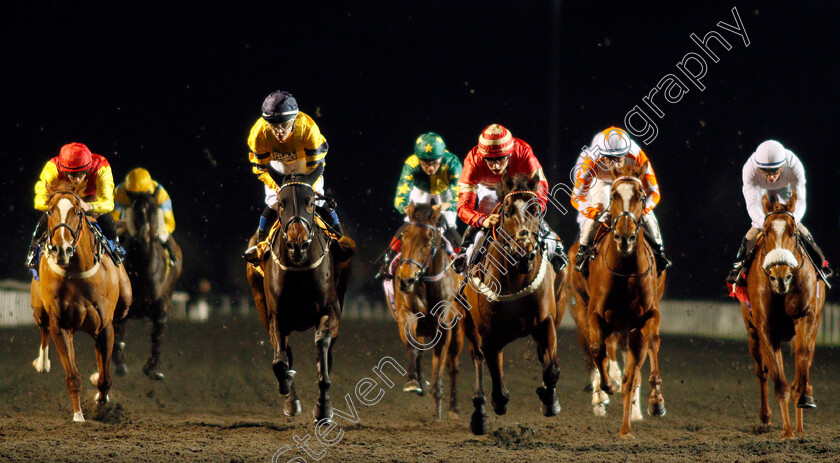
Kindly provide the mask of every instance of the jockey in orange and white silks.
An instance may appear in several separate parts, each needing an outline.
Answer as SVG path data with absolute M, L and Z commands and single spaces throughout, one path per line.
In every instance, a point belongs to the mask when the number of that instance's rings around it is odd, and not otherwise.
M 751 226 L 743 239 L 727 279 L 728 283 L 735 284 L 765 222 L 765 214 L 761 199 L 767 193 L 773 201 L 786 203 L 795 190 L 797 199 L 793 214 L 800 235 L 809 246 L 809 251 L 826 279 L 832 273 L 827 261 L 808 230 L 802 225 L 801 221 L 806 211 L 806 180 L 804 168 L 798 157 L 776 140 L 767 140 L 760 144 L 744 165 L 742 172 L 743 185 L 742 189 Z
M 626 162 L 631 162 L 644 167 L 640 180 L 644 189 L 646 200 L 642 219 L 645 233 L 657 257 L 657 267 L 660 271 L 671 266 L 671 262 L 664 256 L 664 245 L 658 222 L 653 211 L 660 199 L 659 186 L 653 170 L 645 153 L 629 136 L 624 130 L 616 127 L 611 127 L 596 134 L 589 148 L 580 153 L 574 172 L 575 179 L 571 203 L 580 213 L 578 218 L 581 228 L 578 253 L 576 260 L 576 270 L 583 271 L 591 242 L 602 221 L 607 220 L 605 212 L 609 208 L 612 179 L 611 169 L 622 165 Z

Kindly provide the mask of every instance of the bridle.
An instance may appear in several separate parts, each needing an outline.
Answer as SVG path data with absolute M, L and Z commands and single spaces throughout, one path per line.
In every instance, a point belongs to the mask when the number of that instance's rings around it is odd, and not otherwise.
M 637 218 L 633 213 L 628 210 L 624 210 L 613 219 L 609 227 L 610 232 L 617 238 L 618 234 L 616 227 L 619 219 L 623 217 L 629 217 L 633 222 L 635 229 L 632 237 L 637 238 L 641 228 L 641 217 Z M 602 253 L 602 257 L 605 267 L 609 270 L 612 275 L 625 278 L 640 277 L 647 275 L 654 266 L 654 260 L 653 253 L 649 251 L 649 262 L 647 268 L 642 272 L 631 274 L 625 274 L 617 271 L 610 266 L 606 258 L 606 253 Z M 623 176 L 616 178 L 613 182 L 613 188 L 615 188 L 615 184 L 621 181 L 631 181 L 637 183 L 642 187 L 641 192 L 640 203 L 645 204 L 646 198 L 641 180 L 633 176 Z
M 304 242 L 307 244 L 307 253 L 311 252 L 311 245 L 313 238 L 315 226 L 311 220 L 304 216 L 300 215 L 298 208 L 297 193 L 297 188 L 292 188 L 292 216 L 287 222 L 282 224 L 280 231 L 288 249 L 293 246 L 288 240 L 288 230 L 291 225 L 296 222 L 300 222 L 305 229 L 307 238 Z M 284 265 L 273 251 L 273 242 L 269 249 L 273 256 L 274 260 L 283 271 L 304 271 L 313 269 L 319 266 L 329 252 L 330 244 L 328 241 L 323 247 L 323 254 L 314 262 L 308 265 L 301 267 Z M 329 199 L 317 193 L 309 183 L 297 181 L 285 182 L 277 191 L 279 197 L 282 190 L 290 186 L 303 186 L 317 196 L 327 200 Z
M 513 240 L 499 240 L 496 235 L 496 229 L 500 227 L 504 230 L 505 216 L 504 211 L 500 216 L 500 221 L 498 225 L 492 229 L 492 234 L 495 241 L 501 244 L 506 253 L 511 256 L 516 255 L 526 258 L 530 261 L 535 256 L 535 252 L 530 254 L 526 254 L 523 256 L 524 249 L 515 249 L 510 245 L 511 241 L 516 241 L 516 237 L 511 237 Z M 505 203 L 512 195 L 524 195 L 538 198 L 538 195 L 534 192 L 530 190 L 515 190 L 506 194 L 504 198 L 498 203 L 497 208 L 503 208 Z M 528 233 L 524 240 L 529 240 L 535 237 L 535 233 L 523 227 L 520 231 L 524 230 Z
M 790 211 L 782 210 L 777 211 L 771 211 L 765 214 L 765 223 L 768 218 L 774 215 L 786 215 L 793 219 L 795 225 L 796 221 L 796 217 Z M 772 262 L 765 267 L 762 262 L 761 269 L 769 278 L 770 274 L 770 269 L 778 265 L 789 265 L 779 260 L 778 262 Z M 762 247 L 766 258 L 768 253 L 772 251 L 767 249 L 767 239 L 766 235 L 762 241 Z M 797 266 L 791 266 L 793 271 L 798 270 L 803 265 L 804 261 L 800 255 L 797 261 Z M 799 241 L 796 236 L 796 232 L 794 229 L 794 238 L 796 245 L 797 252 L 799 252 Z M 789 249 L 783 248 L 779 248 L 784 250 L 793 254 Z
M 441 246 L 441 236 L 439 231 L 436 226 L 420 222 L 407 222 L 407 224 L 429 229 L 433 230 L 434 238 L 432 249 L 424 264 L 414 259 L 402 257 L 399 259 L 397 270 L 404 262 L 416 268 L 419 276 L 418 281 L 425 282 L 434 282 L 438 281 L 444 276 L 447 266 L 443 266 L 441 270 L 438 274 L 430 276 L 426 275 L 428 268 L 432 263 L 435 256 Z
M 82 227 L 87 223 L 87 219 L 82 209 L 76 205 L 73 206 L 77 209 L 77 215 L 79 219 L 79 223 L 75 230 L 73 228 L 63 221 L 50 229 L 47 241 L 48 246 L 52 249 L 52 238 L 56 231 L 62 228 L 66 228 L 70 233 L 73 239 L 70 244 L 70 256 L 75 255 L 79 239 L 81 235 Z M 55 191 L 50 195 L 50 199 L 57 194 L 69 194 L 76 198 L 79 202 L 82 199 L 72 191 Z M 50 215 L 49 210 L 48 210 L 46 215 Z

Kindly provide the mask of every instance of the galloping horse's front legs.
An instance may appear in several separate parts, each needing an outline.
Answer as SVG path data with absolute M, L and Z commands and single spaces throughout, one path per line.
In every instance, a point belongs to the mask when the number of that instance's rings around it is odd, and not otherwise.
M 648 412 L 651 416 L 658 417 L 664 416 L 666 412 L 665 403 L 661 391 L 661 386 L 662 382 L 659 371 L 658 355 L 660 344 L 659 328 L 660 322 L 660 314 L 658 309 L 647 321 L 642 330 L 643 339 L 648 343 L 647 347 L 649 350 L 651 362 L 650 378 L 649 379 L 652 390 L 650 395 Z M 644 359 L 640 361 L 643 363 Z
M 336 329 L 334 319 L 331 315 L 324 315 L 321 319 L 315 334 L 315 341 L 317 352 L 317 363 L 319 375 L 319 379 L 318 384 L 320 392 L 313 414 L 316 422 L 326 418 L 331 418 L 333 414 L 331 401 L 328 395 L 328 391 L 331 385 L 329 376 L 331 360 L 330 358 L 332 337 L 332 332 Z
M 605 342 L 606 337 L 611 333 L 606 332 L 606 328 L 602 323 L 602 319 L 592 301 L 590 300 L 588 323 L 589 344 L 590 352 L 594 362 L 598 369 L 601 379 L 600 388 L 609 395 L 615 394 L 618 390 L 617 386 L 610 379 L 608 375 L 610 365 Z
M 619 436 L 622 438 L 631 437 L 631 411 L 635 394 L 635 389 L 639 384 L 641 378 L 640 373 L 641 367 L 646 357 L 647 341 L 644 337 L 643 333 L 638 330 L 633 330 L 628 335 L 628 353 L 622 385 L 623 418 Z
M 456 325 L 451 331 L 453 331 L 449 345 L 446 361 L 450 380 L 450 417 L 457 419 L 459 413 L 459 409 L 457 397 L 457 378 L 459 371 L 460 364 L 459 359 L 460 354 L 463 347 L 463 322 Z
M 436 421 L 440 421 L 442 416 L 443 377 L 444 368 L 447 361 L 447 352 L 452 335 L 451 330 L 442 330 L 444 334 L 442 341 L 435 344 L 433 351 L 432 372 L 432 387 L 433 397 L 435 401 Z
M 767 393 L 767 383 L 768 369 L 764 364 L 762 357 L 760 343 L 756 329 L 751 323 L 747 322 L 746 326 L 748 334 L 748 343 L 749 351 L 755 363 L 755 373 L 758 380 L 760 392 L 760 410 L 759 415 L 762 425 L 770 425 L 772 413 L 769 405 Z
M 814 316 L 805 316 L 794 321 L 796 335 L 794 339 L 795 355 L 795 378 L 792 386 L 796 403 L 795 415 L 796 423 L 796 433 L 803 437 L 804 433 L 804 419 L 803 412 L 805 408 L 816 408 L 816 404 L 812 396 L 812 387 L 810 381 L 809 370 L 813 359 L 816 330 Z
M 84 421 L 80 398 L 81 388 L 81 377 L 75 363 L 75 358 L 73 340 L 73 332 L 59 327 L 59 321 L 57 317 L 51 317 L 50 322 L 50 332 L 60 357 L 66 373 L 65 381 L 67 389 L 73 404 L 73 421 L 80 422 Z M 57 313 L 57 308 L 51 313 Z
M 279 387 L 279 393 L 285 398 L 284 409 L 284 414 L 288 416 L 296 416 L 302 412 L 302 407 L 295 391 L 294 384 L 294 373 L 292 359 L 292 352 L 288 343 L 289 335 L 281 332 L 275 315 L 271 315 L 269 322 L 269 329 L 270 337 L 273 349 L 273 371 L 278 381 Z
M 49 372 L 50 368 L 49 351 L 49 317 L 44 309 L 43 305 L 38 305 L 33 302 L 35 320 L 40 332 L 40 340 L 39 355 L 32 363 L 35 368 L 38 372 Z
M 161 348 L 163 333 L 166 327 L 167 315 L 166 307 L 164 301 L 158 300 L 151 308 L 149 313 L 152 320 L 151 341 L 151 355 L 143 368 L 143 372 L 150 378 L 154 380 L 161 380 L 165 377 L 159 368 Z
M 477 435 L 482 435 L 488 433 L 488 420 L 485 408 L 486 399 L 483 387 L 484 362 L 485 358 L 477 342 L 470 338 L 470 346 L 475 372 L 474 394 L 473 398 L 474 412 L 471 417 L 470 427 L 472 432 Z
M 109 399 L 108 393 L 112 384 L 111 373 L 111 357 L 114 344 L 114 332 L 113 325 L 111 324 L 99 331 L 95 339 L 95 350 L 98 372 L 94 375 L 97 380 L 95 385 L 99 391 L 96 396 L 96 400 L 100 403 L 107 403 Z
M 407 337 L 405 327 L 409 321 L 408 312 L 400 312 L 398 323 L 400 336 L 406 349 L 408 361 L 408 378 L 403 389 L 404 392 L 414 392 L 421 396 L 425 395 L 424 383 L 422 377 L 422 356 L 423 352 L 414 347 Z M 416 321 L 410 328 L 412 340 L 419 341 L 419 337 L 416 333 Z
M 543 369 L 543 384 L 536 391 L 542 402 L 542 411 L 543 415 L 548 417 L 557 415 L 562 410 L 556 394 L 556 384 L 559 378 L 559 370 L 556 360 L 556 331 L 553 317 L 549 316 L 539 323 L 534 332 L 533 337 L 537 345 L 537 355 L 539 356 Z
M 790 420 L 788 406 L 789 408 L 789 385 L 784 374 L 782 354 L 778 344 L 774 345 L 771 341 L 769 333 L 770 329 L 766 321 L 758 329 L 763 356 L 766 361 L 770 376 L 774 383 L 774 390 L 777 402 L 780 408 L 782 420 L 782 439 L 793 438 L 793 431 Z
M 112 359 L 114 364 L 115 374 L 119 376 L 125 376 L 128 371 L 127 365 L 125 363 L 124 354 L 126 345 L 124 341 L 126 328 L 127 319 L 118 320 L 114 319 L 112 324 L 114 329 L 114 336 L 115 340 L 114 347 L 112 351 Z
M 487 363 L 487 367 L 491 377 L 492 386 L 491 397 L 491 401 L 494 411 L 497 415 L 502 415 L 506 413 L 506 406 L 509 401 L 509 394 L 504 385 L 503 370 L 503 354 L 501 348 L 495 342 L 489 341 L 485 338 L 482 348 Z

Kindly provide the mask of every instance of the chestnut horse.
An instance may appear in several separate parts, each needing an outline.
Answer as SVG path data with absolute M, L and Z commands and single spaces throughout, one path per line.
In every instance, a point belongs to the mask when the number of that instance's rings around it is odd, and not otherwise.
M 31 301 L 35 320 L 41 332 L 40 356 L 32 363 L 39 372 L 49 371 L 50 366 L 48 357 L 49 333 L 54 341 L 66 373 L 65 383 L 73 404 L 73 422 L 84 422 L 81 404 L 81 376 L 76 366 L 73 337 L 76 331 L 86 332 L 94 338 L 98 372 L 90 377 L 97 389 L 96 400 L 101 405 L 109 400 L 108 394 L 112 383 L 110 362 L 114 339 L 113 322 L 126 316 L 132 299 L 130 283 L 124 268 L 114 264 L 104 251 L 102 243 L 89 228 L 88 218 L 80 205 L 83 185 L 75 185 L 67 180 L 48 185 L 48 236 L 39 265 L 39 281 L 33 279 L 31 285 Z
M 421 395 L 425 392 L 421 366 L 422 352 L 433 347 L 432 378 L 432 390 L 435 401 L 436 419 L 440 421 L 442 413 L 443 379 L 444 365 L 448 366 L 450 381 L 450 414 L 455 418 L 459 412 L 457 400 L 456 386 L 459 367 L 459 356 L 463 346 L 463 324 L 457 322 L 459 314 L 452 301 L 461 278 L 451 266 L 438 225 L 441 215 L 440 205 L 418 204 L 410 203 L 405 210 L 409 220 L 401 236 L 401 256 L 393 279 L 398 324 L 401 338 L 406 348 L 409 361 L 408 380 L 403 390 Z
M 556 358 L 556 330 L 563 312 L 558 313 L 555 298 L 555 272 L 548 260 L 537 246 L 541 208 L 536 191 L 539 181 L 537 174 L 529 179 L 522 175 L 510 178 L 505 174 L 498 189 L 500 221 L 493 233 L 495 239 L 486 241 L 486 250 L 480 263 L 468 269 L 458 300 L 464 311 L 465 332 L 470 343 L 476 377 L 473 403 L 475 410 L 471 419 L 471 431 L 477 435 L 488 432 L 488 418 L 485 409 L 485 394 L 483 388 L 483 374 L 485 358 L 492 381 L 491 401 L 495 414 L 505 414 L 509 396 L 503 382 L 502 349 L 510 342 L 529 335 L 536 341 L 538 355 L 543 367 L 542 384 L 536 391 L 542 403 L 542 413 L 546 416 L 553 416 L 561 412 L 555 389 L 559 374 Z
M 292 350 L 288 339 L 293 331 L 305 331 L 314 326 L 320 391 L 313 414 L 316 421 L 331 417 L 333 413 L 328 391 L 330 387 L 330 373 L 333 359 L 332 350 L 337 339 L 344 298 L 350 272 L 350 260 L 336 258 L 337 246 L 332 246 L 335 241 L 320 229 L 315 220 L 315 203 L 321 196 L 306 182 L 298 181 L 295 175 L 285 177 L 278 189 L 279 227 L 271 236 L 268 251 L 261 259 L 259 271 L 249 263 L 246 272 L 262 322 L 268 331 L 273 349 L 273 371 L 279 383 L 279 393 L 285 397 L 284 413 L 289 416 L 298 415 L 302 410 L 295 388 Z M 256 234 L 250 239 L 249 246 L 256 244 Z
M 609 210 L 612 218 L 610 229 L 612 239 L 608 236 L 596 245 L 597 256 L 589 265 L 587 323 L 586 335 L 592 356 L 600 375 L 600 388 L 612 396 L 618 389 L 609 376 L 610 360 L 607 355 L 607 344 L 612 334 L 627 333 L 628 352 L 621 389 L 623 405 L 623 415 L 620 437 L 628 437 L 631 432 L 631 410 L 635 388 L 641 384 L 641 368 L 649 353 L 651 360 L 650 383 L 652 390 L 649 400 L 648 413 L 653 416 L 663 416 L 666 411 L 661 389 L 658 356 L 660 341 L 659 333 L 660 315 L 659 304 L 664 288 L 666 272 L 658 273 L 653 252 L 645 239 L 642 224 L 645 195 L 639 176 L 639 167 L 628 163 L 615 171 L 617 177 L 612 184 Z
M 761 199 L 765 214 L 763 235 L 757 243 L 758 249 L 747 277 L 748 301 L 741 302 L 741 311 L 748 335 L 750 353 L 755 361 L 760 391 L 760 419 L 765 426 L 770 424 L 771 413 L 768 403 L 766 387 L 768 373 L 774 384 L 775 394 L 782 416 L 782 439 L 791 438 L 793 434 L 789 414 L 789 386 L 784 373 L 781 343 L 793 339 L 795 355 L 795 378 L 792 385 L 796 407 L 796 433 L 804 436 L 803 413 L 804 408 L 815 408 L 809 370 L 813 360 L 817 331 L 820 324 L 825 297 L 825 283 L 818 278 L 815 270 L 797 237 L 796 230 L 797 224 L 793 214 L 796 201 L 795 190 L 786 205 L 771 202 L 766 195 Z
M 133 303 L 130 312 L 130 318 L 148 318 L 152 321 L 151 340 L 151 355 L 142 370 L 150 379 L 161 380 L 165 377 L 160 370 L 161 342 L 175 286 L 181 274 L 183 262 L 180 249 L 172 236 L 168 237 L 171 251 L 176 254 L 172 265 L 159 238 L 164 227 L 163 213 L 153 195 L 129 193 L 132 200 L 131 205 L 125 212 L 119 224 L 125 226 L 121 236 L 126 252 L 126 257 L 124 263 L 132 285 Z M 127 319 L 115 322 L 115 346 L 113 356 L 116 374 L 121 376 L 127 374 L 127 367 L 124 362 L 124 338 Z

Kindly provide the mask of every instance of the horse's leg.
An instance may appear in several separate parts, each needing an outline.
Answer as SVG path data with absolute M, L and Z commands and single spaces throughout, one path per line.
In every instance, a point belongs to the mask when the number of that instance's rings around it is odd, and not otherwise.
M 617 360 L 619 333 L 614 333 L 614 334 L 606 338 L 605 342 L 607 350 L 607 356 L 609 365 L 608 370 L 608 375 L 613 383 L 618 387 L 620 387 L 620 383 L 622 376 L 621 370 Z
M 648 411 L 649 415 L 656 417 L 660 417 L 665 415 L 666 411 L 664 398 L 661 392 L 661 386 L 662 382 L 659 370 L 658 355 L 660 344 L 659 326 L 660 324 L 660 315 L 658 311 L 649 318 L 642 329 L 642 334 L 644 339 L 647 343 L 647 351 L 649 351 L 651 364 L 649 381 L 652 389 L 649 401 L 649 406 Z M 641 363 L 645 362 L 643 357 Z
M 35 319 L 40 332 L 40 340 L 39 355 L 32 363 L 35 369 L 39 372 L 49 372 L 51 366 L 49 358 L 49 327 L 49 317 L 44 309 L 43 305 L 35 311 Z
M 633 330 L 628 335 L 628 353 L 622 385 L 621 394 L 622 392 L 623 413 L 622 424 L 619 435 L 621 438 L 632 437 L 631 432 L 631 426 L 632 404 L 634 397 L 634 393 L 640 379 L 640 371 L 642 363 L 644 359 L 646 346 L 644 336 L 639 330 Z
M 457 397 L 457 378 L 459 371 L 460 364 L 459 357 L 462 350 L 464 341 L 463 336 L 463 323 L 459 322 L 452 331 L 453 331 L 447 355 L 447 365 L 450 381 L 450 418 L 457 419 L 459 414 L 459 409 Z
M 813 316 L 805 316 L 794 321 L 796 335 L 794 339 L 795 355 L 795 376 L 792 387 L 796 404 L 795 412 L 796 432 L 799 436 L 804 436 L 804 419 L 803 412 L 805 408 L 816 408 L 816 404 L 812 396 L 812 387 L 810 383 L 809 371 L 814 352 L 812 348 L 812 334 L 816 333 Z
M 561 411 L 561 407 L 556 394 L 556 384 L 559 378 L 559 370 L 556 360 L 556 329 L 553 317 L 549 316 L 540 322 L 534 331 L 532 336 L 537 345 L 537 353 L 543 368 L 543 372 L 542 385 L 535 390 L 542 402 L 542 411 L 543 415 L 548 417 L 557 415 Z
M 793 438 L 793 430 L 791 425 L 788 407 L 789 407 L 789 385 L 784 374 L 782 353 L 779 345 L 774 345 L 771 341 L 769 333 L 770 329 L 765 322 L 759 330 L 762 352 L 767 364 L 770 376 L 774 383 L 774 390 L 777 402 L 780 408 L 782 420 L 782 439 Z
M 329 374 L 330 355 L 331 343 L 334 331 L 337 331 L 337 322 L 333 316 L 329 315 L 324 315 L 321 320 L 315 334 L 315 341 L 317 352 L 317 363 L 319 375 L 319 394 L 313 414 L 316 421 L 332 417 L 333 413 L 328 391 L 331 385 Z
M 98 391 L 96 395 L 96 401 L 101 404 L 107 403 L 109 399 L 108 393 L 112 384 L 111 373 L 111 359 L 114 342 L 114 332 L 113 325 L 109 325 L 99 331 L 95 339 L 95 351 L 97 363 L 96 384 Z
M 114 345 L 112 353 L 112 359 L 114 366 L 115 374 L 119 376 L 124 376 L 129 372 L 124 358 L 126 345 L 124 340 L 126 329 L 127 319 L 118 320 L 114 319 L 112 324 L 114 331 Z
M 119 295 L 113 317 L 113 321 L 124 320 L 128 313 L 133 300 L 133 294 L 131 284 L 124 265 L 119 265 L 117 268 L 118 272 L 119 286 Z
M 398 319 L 398 324 L 400 336 L 405 348 L 408 361 L 408 365 L 407 380 L 403 389 L 404 392 L 413 392 L 422 396 L 424 392 L 422 384 L 419 380 L 419 375 L 420 361 L 419 357 L 422 353 L 409 342 L 404 327 L 408 320 L 406 312 L 399 312 Z M 416 333 L 416 324 L 409 328 L 413 331 L 409 334 L 413 339 L 418 340 Z
M 75 363 L 75 358 L 73 340 L 73 332 L 69 330 L 60 328 L 57 317 L 51 317 L 50 322 L 50 333 L 55 344 L 63 365 L 66 374 L 65 379 L 66 387 L 73 403 L 73 421 L 78 422 L 83 422 L 84 418 L 81 406 L 80 396 L 81 390 L 81 377 Z
M 606 328 L 603 324 L 600 316 L 595 308 L 590 307 L 588 321 L 589 344 L 590 352 L 599 372 L 601 381 L 600 388 L 609 395 L 615 394 L 618 390 L 617 386 L 612 382 L 608 376 L 609 362 L 607 355 L 605 340 L 610 333 L 606 332 Z
M 444 369 L 447 359 L 446 355 L 452 335 L 451 330 L 443 330 L 444 335 L 443 339 L 436 344 L 433 350 L 432 373 L 432 392 L 435 403 L 435 411 L 436 421 L 440 421 L 442 414 L 443 378 Z
M 491 377 L 492 386 L 491 397 L 491 401 L 494 411 L 497 415 L 502 415 L 506 413 L 506 406 L 509 401 L 509 394 L 504 385 L 503 374 L 503 354 L 501 348 L 494 342 L 485 339 L 482 347 L 486 360 L 489 373 Z
M 287 416 L 296 416 L 302 413 L 302 406 L 296 391 L 294 379 L 296 372 L 294 369 L 292 349 L 288 342 L 289 335 L 281 337 L 281 347 L 284 349 L 289 369 L 288 374 L 290 378 L 289 391 L 285 398 L 284 405 L 284 414 Z
M 296 399 L 296 393 L 294 393 L 294 385 L 293 381 L 295 372 L 291 368 L 291 349 L 288 343 L 289 335 L 282 332 L 279 326 L 276 314 L 270 314 L 268 320 L 270 339 L 273 350 L 273 357 L 272 368 L 279 385 L 279 393 L 285 398 L 284 413 L 288 416 L 293 416 L 300 413 L 301 409 L 300 403 Z
M 471 338 L 471 351 L 475 372 L 474 394 L 473 398 L 474 412 L 471 417 L 470 427 L 472 432 L 477 435 L 482 435 L 488 433 L 488 419 L 485 407 L 486 400 L 483 388 L 484 356 L 477 344 L 473 344 L 473 340 Z
M 167 311 L 165 307 L 165 302 L 159 300 L 154 304 L 149 313 L 152 321 L 151 340 L 151 355 L 144 366 L 143 371 L 148 377 L 154 380 L 164 380 L 164 375 L 160 370 L 160 357 L 163 334 L 166 327 L 167 317 Z
M 771 421 L 771 417 L 772 413 L 769 404 L 767 393 L 767 380 L 768 370 L 765 366 L 762 357 L 760 343 L 757 333 L 753 329 L 748 335 L 748 339 L 749 351 L 755 362 L 755 373 L 758 380 L 760 392 L 760 410 L 759 417 L 763 425 L 769 425 Z

